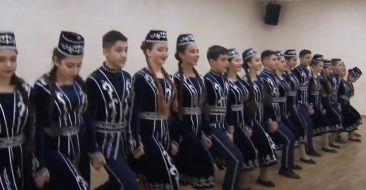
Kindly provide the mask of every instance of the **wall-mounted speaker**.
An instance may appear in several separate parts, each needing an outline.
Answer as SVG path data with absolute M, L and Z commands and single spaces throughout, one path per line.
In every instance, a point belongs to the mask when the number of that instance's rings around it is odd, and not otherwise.
M 278 23 L 281 9 L 281 5 L 276 3 L 268 3 L 266 6 L 264 18 L 264 23 L 270 25 L 277 25 Z

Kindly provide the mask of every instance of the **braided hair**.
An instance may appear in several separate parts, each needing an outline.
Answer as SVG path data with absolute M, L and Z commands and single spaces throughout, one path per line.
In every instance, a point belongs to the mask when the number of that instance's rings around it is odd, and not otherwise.
M 153 71 L 151 65 L 150 61 L 149 60 L 146 51 L 152 49 L 155 43 L 151 42 L 147 42 L 143 41 L 141 45 L 141 49 L 144 53 L 148 68 L 149 68 L 152 77 L 155 85 L 158 89 L 158 111 L 159 113 L 167 116 L 170 114 L 170 110 L 168 107 L 166 100 L 165 94 L 163 90 L 163 88 L 156 75 Z M 174 83 L 171 79 L 169 75 L 163 67 L 161 67 L 161 70 L 164 76 L 167 80 L 169 84 L 173 87 L 173 109 L 177 109 L 178 106 L 177 103 L 176 89 Z
M 247 103 L 247 107 L 248 107 L 250 112 L 254 115 L 259 108 L 259 106 L 256 101 L 255 98 L 255 92 L 254 83 L 251 78 L 249 72 L 249 63 L 252 61 L 253 57 L 252 57 L 245 59 L 245 57 L 243 57 L 243 66 L 242 66 L 245 72 L 245 76 L 246 76 L 249 86 L 249 100 Z

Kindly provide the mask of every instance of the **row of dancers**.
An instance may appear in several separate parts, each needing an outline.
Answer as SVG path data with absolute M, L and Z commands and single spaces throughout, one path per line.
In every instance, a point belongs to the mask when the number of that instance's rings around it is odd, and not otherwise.
M 269 167 L 280 161 L 279 174 L 291 179 L 301 179 L 300 175 L 295 171 L 303 168 L 294 161 L 294 149 L 299 148 L 301 162 L 305 164 L 316 164 L 312 157 L 322 157 L 313 145 L 313 136 L 321 136 L 321 151 L 328 153 L 338 153 L 341 132 L 347 132 L 349 141 L 361 142 L 357 129 L 361 124 L 361 116 L 351 104 L 350 99 L 354 94 L 353 84 L 363 74 L 358 67 L 347 70 L 343 61 L 336 58 L 329 60 L 318 54 L 312 55 L 311 50 L 302 50 L 298 53 L 293 49 L 282 51 L 265 50 L 261 54 L 251 48 L 240 53 L 234 48 L 228 49 L 218 45 L 211 46 L 207 51 L 207 59 L 211 69 L 202 77 L 195 68 L 201 55 L 193 34 L 182 34 L 177 37 L 175 57 L 178 63 L 178 72 L 171 76 L 163 67 L 168 57 L 167 32 L 160 30 L 150 30 L 140 47 L 146 59 L 146 66 L 132 76 L 123 69 L 127 61 L 128 39 L 121 32 L 113 30 L 103 35 L 103 53 L 106 59 L 85 81 L 79 76 L 84 54 L 84 37 L 74 32 L 62 31 L 58 43 L 52 54 L 52 69 L 38 78 L 33 87 L 15 74 L 18 54 L 14 32 L 0 32 L 0 189 L 8 190 L 23 189 L 90 190 L 90 165 L 99 171 L 103 167 L 109 175 L 108 181 L 95 189 L 116 189 L 137 190 L 139 181 L 149 190 L 177 190 L 183 184 L 192 186 L 196 189 L 210 189 L 216 186 L 215 168 L 226 170 L 222 190 L 250 190 L 246 178 L 248 171 L 259 168 L 257 183 L 267 187 L 275 187 L 267 173 Z M 276 150 L 281 150 L 281 156 L 276 155 Z M 245 76 L 239 76 L 244 70 Z

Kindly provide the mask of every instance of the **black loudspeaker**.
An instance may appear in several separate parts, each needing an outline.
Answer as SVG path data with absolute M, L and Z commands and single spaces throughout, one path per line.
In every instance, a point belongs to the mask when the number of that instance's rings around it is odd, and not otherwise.
M 280 13 L 281 9 L 281 5 L 280 4 L 272 3 L 268 3 L 266 6 L 264 18 L 264 23 L 270 25 L 277 25 L 278 23 Z

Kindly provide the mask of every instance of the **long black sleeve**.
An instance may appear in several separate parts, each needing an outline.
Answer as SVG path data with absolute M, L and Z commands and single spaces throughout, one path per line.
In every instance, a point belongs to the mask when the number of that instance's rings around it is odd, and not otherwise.
M 97 84 L 91 79 L 89 78 L 86 82 L 86 87 L 88 99 L 88 108 L 86 114 L 86 122 L 85 120 L 86 126 L 86 139 L 88 139 L 88 144 L 87 149 L 88 153 L 93 153 L 97 152 L 96 133 L 97 112 L 98 106 L 98 92 L 99 92 Z
M 270 90 L 268 82 L 265 80 L 258 79 L 261 80 L 261 84 L 263 84 L 263 111 L 263 118 L 264 124 L 267 124 L 270 119 L 273 121 L 277 121 L 276 116 L 275 110 L 272 104 L 272 99 Z
M 139 133 L 140 128 L 139 117 L 140 112 L 141 114 L 142 107 L 144 100 L 143 92 L 144 90 L 144 80 L 141 75 L 136 75 L 133 77 L 132 84 L 132 101 L 131 114 L 129 123 L 131 130 L 132 137 L 131 142 L 132 150 L 135 150 L 139 145 L 140 140 Z
M 50 97 L 48 93 L 42 88 L 36 85 L 32 90 L 31 97 L 31 101 L 34 109 L 35 119 L 35 155 L 39 163 L 39 167 L 43 167 L 44 165 L 44 137 L 45 133 L 44 131 L 45 127 L 46 127 L 50 126 L 51 122 L 49 120 L 49 113 L 50 101 Z

